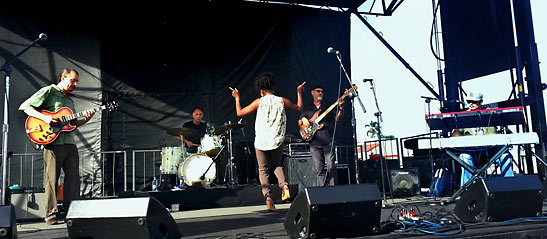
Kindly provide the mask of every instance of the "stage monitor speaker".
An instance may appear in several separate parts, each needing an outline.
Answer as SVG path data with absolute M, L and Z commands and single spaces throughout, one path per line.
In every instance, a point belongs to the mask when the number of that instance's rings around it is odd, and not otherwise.
M 15 217 L 15 210 L 14 206 L 10 204 L 11 205 L 1 205 L 0 208 L 0 238 L 2 239 L 13 238 L 17 238 L 16 220 Z
M 319 238 L 330 237 L 334 238 L 343 237 L 351 237 L 369 235 L 377 232 L 379 226 L 381 209 L 382 206 L 380 193 L 376 184 L 359 184 L 355 185 L 347 185 L 327 187 L 313 187 L 305 188 L 304 191 L 298 194 L 292 203 L 286 215 L 284 226 L 288 234 L 292 238 Z
M 157 199 L 150 197 L 140 197 L 138 198 L 100 199 L 94 200 L 78 200 L 72 201 L 66 218 L 66 222 L 70 238 L 130 238 L 134 239 L 143 238 L 181 238 L 181 235 L 174 220 L 163 205 Z
M 299 184 L 299 189 L 301 192 L 304 188 L 317 186 L 317 180 L 316 171 L 311 156 L 307 157 L 289 157 L 285 158 L 284 163 L 285 174 L 287 178 L 287 182 L 290 184 Z
M 390 170 L 390 176 L 392 187 L 393 197 L 405 196 L 411 196 L 419 194 L 420 190 L 420 185 L 418 173 L 417 169 L 401 169 L 399 170 Z
M 536 217 L 542 215 L 543 188 L 541 183 L 536 175 L 519 175 L 514 177 L 494 177 L 478 180 L 469 187 L 461 196 L 457 202 L 454 210 L 456 215 L 464 222 L 490 222 L 503 221 L 523 217 Z

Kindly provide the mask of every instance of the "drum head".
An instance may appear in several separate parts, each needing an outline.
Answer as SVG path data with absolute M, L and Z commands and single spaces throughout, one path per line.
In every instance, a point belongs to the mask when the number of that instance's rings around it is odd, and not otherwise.
M 200 154 L 196 154 L 189 157 L 184 161 L 183 165 L 180 169 L 180 175 L 184 176 L 184 180 L 187 185 L 191 185 L 195 182 L 205 181 L 205 184 L 209 184 L 215 179 L 216 175 L 216 166 L 212 159 L 206 155 Z M 199 179 L 206 171 L 205 178 L 204 180 Z M 211 167 L 209 168 L 209 164 Z M 209 170 L 207 171 L 207 167 Z

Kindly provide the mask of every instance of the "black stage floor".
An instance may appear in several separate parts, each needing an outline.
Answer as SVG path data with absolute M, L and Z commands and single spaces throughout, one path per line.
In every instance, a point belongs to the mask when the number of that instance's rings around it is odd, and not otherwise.
M 268 212 L 262 200 L 259 186 L 240 187 L 236 190 L 224 189 L 210 189 L 196 190 L 192 192 L 154 192 L 150 193 L 140 192 L 136 193 L 130 192 L 124 193 L 123 197 L 152 196 L 157 198 L 164 203 L 179 201 L 181 211 L 171 213 L 183 238 L 289 238 L 284 228 L 285 216 L 289 209 L 291 203 L 277 204 L 278 210 L 274 212 Z M 433 198 L 418 196 L 413 197 L 383 200 L 386 206 L 381 211 L 381 221 L 386 225 L 399 225 L 399 230 L 392 231 L 386 226 L 386 232 L 373 235 L 366 238 L 547 238 L 547 219 L 539 218 L 506 222 L 472 223 L 459 224 L 456 219 L 449 222 L 453 215 L 455 204 L 441 205 L 439 200 L 447 198 Z M 18 225 L 18 238 L 68 238 L 67 224 L 49 226 L 42 222 L 25 222 Z M 439 223 L 440 227 L 432 229 L 430 225 L 411 225 L 408 221 L 406 228 L 401 230 L 401 224 L 393 222 L 403 209 L 412 209 L 420 215 L 424 215 L 425 219 Z M 546 211 L 547 207 L 544 200 L 543 209 L 543 215 L 547 215 Z M 443 218 L 444 225 L 440 225 L 439 218 Z M 277 188 L 273 193 L 279 196 Z M 292 192 L 296 193 L 297 188 L 292 188 Z M 175 195 L 183 196 L 179 200 Z M 223 193 L 227 194 L 223 197 L 219 196 Z M 189 202 L 195 202 L 193 206 Z M 410 221 L 415 223 L 421 221 Z M 206 205 L 210 209 L 205 209 Z

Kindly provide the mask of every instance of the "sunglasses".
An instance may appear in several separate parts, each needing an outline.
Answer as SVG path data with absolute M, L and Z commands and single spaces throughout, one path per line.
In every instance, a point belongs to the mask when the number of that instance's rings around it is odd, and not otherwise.
M 318 90 L 312 90 L 318 92 L 319 93 L 323 93 L 325 91 L 321 90 L 317 89 Z

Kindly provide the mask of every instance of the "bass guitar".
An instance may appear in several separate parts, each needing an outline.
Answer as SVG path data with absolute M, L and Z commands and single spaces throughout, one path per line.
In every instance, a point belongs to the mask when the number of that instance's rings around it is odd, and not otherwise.
M 331 110 L 335 108 L 339 101 L 343 100 L 350 93 L 357 89 L 357 86 L 353 86 L 353 87 L 345 91 L 343 95 L 320 115 L 319 116 L 320 110 L 318 110 L 310 120 L 305 117 L 302 118 L 302 124 L 299 125 L 299 130 L 300 134 L 305 141 L 309 141 L 312 140 L 316 132 L 324 127 L 324 124 L 320 124 L 320 122 Z
M 113 111 L 118 106 L 116 102 L 110 102 L 104 105 L 74 114 L 70 108 L 65 107 L 61 108 L 55 112 L 45 111 L 40 111 L 40 113 L 59 119 L 59 124 L 51 125 L 36 117 L 28 116 L 25 123 L 26 132 L 30 139 L 32 141 L 37 144 L 44 145 L 51 143 L 56 139 L 61 132 L 67 132 L 75 130 L 76 126 L 71 125 L 71 121 L 84 116 L 89 113 L 105 110 Z

